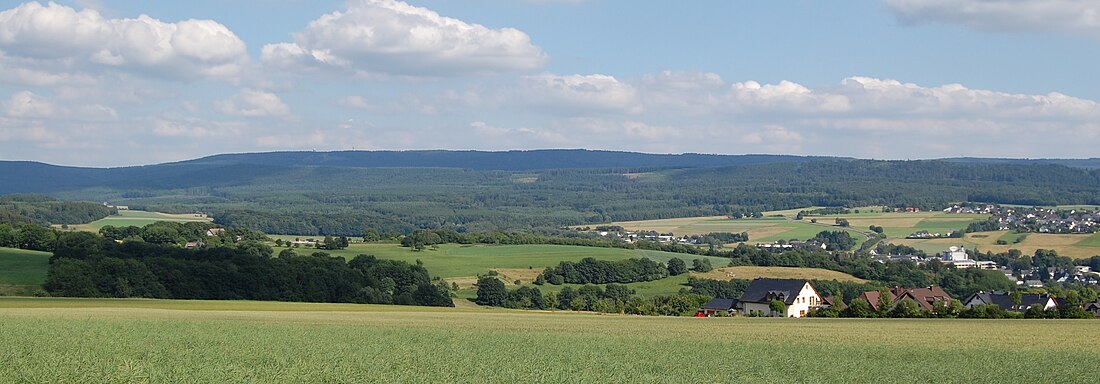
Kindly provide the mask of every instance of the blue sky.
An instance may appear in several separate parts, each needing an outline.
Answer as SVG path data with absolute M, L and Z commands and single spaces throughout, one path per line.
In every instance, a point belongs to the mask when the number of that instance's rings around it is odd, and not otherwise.
M 218 153 L 285 150 L 586 148 L 666 153 L 774 153 L 900 159 L 964 156 L 1095 158 L 1100 131 L 1100 2 L 1072 0 L 894 0 L 751 2 L 710 1 L 658 2 L 595 0 L 358 0 L 354 1 L 238 0 L 171 2 L 84 0 L 0 3 L 0 159 L 94 166 L 134 165 L 186 159 Z

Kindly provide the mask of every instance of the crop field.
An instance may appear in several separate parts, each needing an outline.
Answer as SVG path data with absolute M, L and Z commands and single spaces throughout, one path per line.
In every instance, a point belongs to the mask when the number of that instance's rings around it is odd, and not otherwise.
M 907 245 L 930 252 L 939 252 L 953 245 L 960 245 L 972 249 L 976 249 L 982 252 L 989 251 L 996 253 L 1005 252 L 1011 249 L 1017 249 L 1026 254 L 1032 254 L 1039 249 L 1052 249 L 1057 251 L 1059 255 L 1077 258 L 1086 258 L 1096 255 L 1100 255 L 1100 234 L 1050 234 L 1028 233 L 1019 244 L 1013 241 L 1021 235 L 1007 231 L 971 233 L 960 239 L 904 239 L 890 240 L 894 243 Z M 1007 245 L 996 245 L 998 239 L 1006 240 Z
M 325 304 L 132 300 L 0 299 L 0 377 L 9 382 L 459 382 L 889 382 L 902 383 L 1006 381 L 1092 383 L 1100 373 L 1100 350 L 1080 347 L 1100 344 L 1095 320 L 1011 320 L 680 318 L 550 312 Z M 1041 330 L 1042 342 L 1036 342 L 1036 331 Z
M 51 254 L 47 252 L 32 251 L 8 248 L 0 248 L 0 295 L 28 295 L 40 290 L 40 286 L 45 282 L 49 259 Z
M 72 229 L 79 230 L 96 232 L 103 227 L 109 225 L 118 227 L 127 226 L 143 226 L 160 221 L 183 222 L 192 222 L 196 221 L 209 222 L 210 218 L 194 214 L 171 214 L 134 210 L 121 210 L 118 215 L 114 215 L 86 224 L 71 226 Z
M 783 240 L 799 239 L 803 240 L 811 237 L 824 230 L 847 230 L 859 241 L 867 239 L 858 228 L 843 228 L 832 226 L 831 222 L 811 223 L 807 220 L 803 221 L 793 221 L 793 213 L 789 219 L 782 217 L 771 217 L 732 219 L 724 216 L 651 220 L 641 221 L 616 222 L 610 224 L 622 226 L 626 229 L 634 231 L 643 230 L 651 230 L 663 233 L 672 233 L 678 236 L 685 235 L 701 235 L 714 232 L 729 232 L 733 233 L 748 232 L 750 243 Z

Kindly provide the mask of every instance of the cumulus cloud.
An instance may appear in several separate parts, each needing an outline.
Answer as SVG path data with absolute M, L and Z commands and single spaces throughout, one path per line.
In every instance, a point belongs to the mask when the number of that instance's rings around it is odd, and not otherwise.
M 188 79 L 237 75 L 248 62 L 245 44 L 231 31 L 223 25 L 211 20 L 187 20 L 175 23 L 169 23 L 144 15 L 131 19 L 107 19 L 93 9 L 78 10 L 51 2 L 44 6 L 34 1 L 0 12 L 0 65 L 17 69 L 32 77 L 28 82 L 46 84 L 62 82 L 66 76 L 81 76 L 67 73 L 83 73 L 87 71 L 120 71 L 173 79 Z
M 284 116 L 290 113 L 290 108 L 274 93 L 252 90 L 243 90 L 234 96 L 218 103 L 219 110 L 226 114 L 238 116 L 253 117 L 263 117 Z
M 633 86 L 620 81 L 612 76 L 600 74 L 586 75 L 564 75 L 544 74 L 525 78 L 516 100 L 534 108 L 568 114 L 598 112 L 636 113 L 641 112 L 642 107 Z
M 294 42 L 265 45 L 262 50 L 262 60 L 266 65 L 298 70 L 337 69 L 359 73 L 404 76 L 444 77 L 513 71 L 526 71 L 540 68 L 547 59 L 539 47 L 533 45 L 528 35 L 514 28 L 492 29 L 481 25 L 443 16 L 434 11 L 395 0 L 358 0 L 349 3 L 347 10 L 324 15 L 313 21 L 303 30 L 294 34 Z
M 889 9 L 903 22 L 912 24 L 927 23 L 946 23 L 957 24 L 975 29 L 989 31 L 1030 31 L 1068 33 L 1100 38 L 1100 2 L 1092 0 L 1054 0 L 1032 1 L 1006 0 L 884 0 Z

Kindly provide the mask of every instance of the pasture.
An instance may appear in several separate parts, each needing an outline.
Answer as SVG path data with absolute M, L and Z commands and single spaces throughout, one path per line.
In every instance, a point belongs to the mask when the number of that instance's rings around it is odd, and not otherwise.
M 137 226 L 139 227 L 161 221 L 180 222 L 210 222 L 211 218 L 195 214 L 171 214 L 156 212 L 133 210 L 120 210 L 117 215 L 112 215 L 102 219 L 94 221 L 90 223 L 70 226 L 71 229 L 86 231 L 97 232 L 103 227 L 109 225 L 117 227 L 132 226 Z
M 431 382 L 885 382 L 908 383 L 998 381 L 1029 382 L 1092 382 L 1100 373 L 1100 351 L 1079 346 L 1100 344 L 1095 320 L 777 319 L 773 318 L 678 318 L 470 308 L 437 308 L 330 304 L 74 299 L 0 299 L 0 376 L 11 382 Z M 1036 329 L 1042 329 L 1042 342 L 1036 342 Z
M 45 282 L 49 259 L 52 253 L 8 248 L 0 248 L 0 295 L 30 295 L 41 290 L 41 285 Z

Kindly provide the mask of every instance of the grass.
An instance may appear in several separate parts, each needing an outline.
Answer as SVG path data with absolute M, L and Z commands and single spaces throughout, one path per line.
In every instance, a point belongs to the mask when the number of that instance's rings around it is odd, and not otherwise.
M 694 277 L 719 280 L 740 279 L 752 279 L 758 277 L 789 279 L 806 279 L 847 281 L 859 283 L 868 282 L 845 273 L 830 270 L 814 268 L 776 267 L 744 266 L 717 268 L 711 272 L 703 273 L 691 273 Z
M 103 227 L 109 225 L 118 227 L 127 226 L 143 226 L 160 221 L 183 222 L 210 222 L 210 218 L 193 214 L 171 214 L 134 210 L 121 210 L 117 215 L 113 215 L 90 223 L 70 226 L 71 229 L 77 230 L 97 232 Z
M 1079 346 L 1100 344 L 1094 321 L 708 318 L 681 318 L 473 309 L 447 309 L 361 305 L 352 310 L 333 311 L 327 304 L 285 304 L 293 310 L 256 308 L 251 302 L 229 302 L 224 310 L 175 309 L 177 300 L 149 307 L 150 300 L 86 300 L 77 304 L 41 299 L 0 300 L 0 377 L 9 382 L 452 382 L 886 382 L 904 383 L 993 381 L 1036 382 L 1092 382 L 1100 373 L 1100 351 Z M 1036 342 L 1035 329 L 1042 329 L 1042 342 Z
M 8 248 L 0 248 L 0 295 L 30 295 L 42 289 L 41 285 L 45 282 L 48 263 L 51 253 Z

